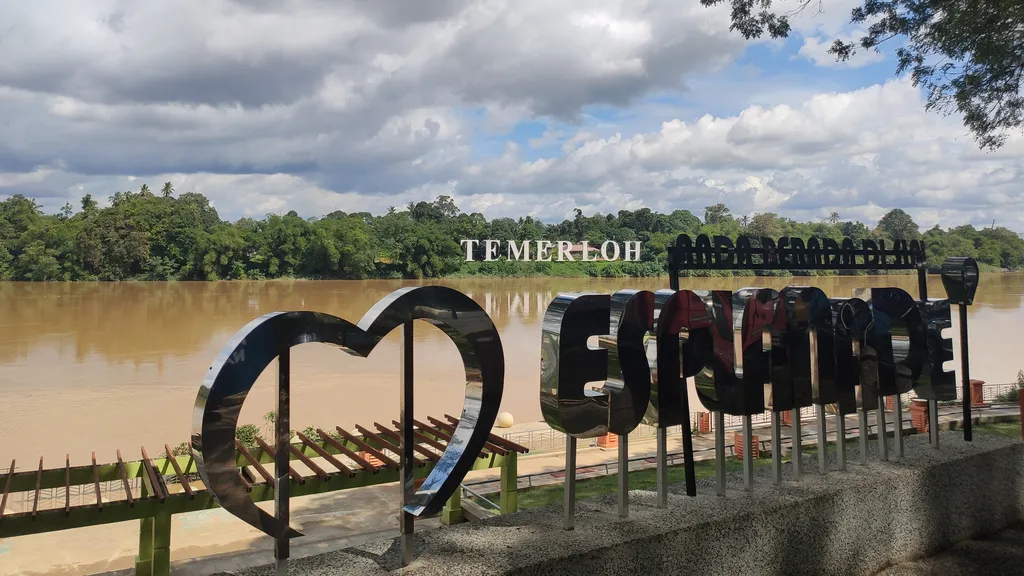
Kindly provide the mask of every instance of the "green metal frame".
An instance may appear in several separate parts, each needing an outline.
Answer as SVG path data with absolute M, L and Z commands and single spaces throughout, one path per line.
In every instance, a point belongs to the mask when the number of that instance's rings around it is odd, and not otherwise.
M 126 500 L 103 502 L 102 507 L 92 504 L 4 515 L 0 519 L 0 539 L 136 520 L 140 521 L 139 549 L 136 564 L 136 575 L 165 576 L 169 573 L 169 557 L 172 515 L 217 508 L 217 504 L 205 488 L 193 488 L 193 495 L 188 495 L 179 484 L 168 484 L 163 502 L 158 499 L 142 460 L 123 462 L 127 479 L 142 478 L 142 491 L 130 503 Z M 120 464 L 96 465 L 82 466 L 21 472 L 1 477 L 0 492 L 27 492 L 39 490 L 122 480 Z M 382 468 L 372 472 L 356 468 L 352 477 L 337 472 L 324 480 L 315 475 L 304 477 L 301 483 L 290 478 L 290 496 L 296 497 L 369 486 L 399 482 L 399 471 L 391 468 Z M 501 513 L 516 511 L 515 476 L 517 452 L 509 450 L 507 455 L 486 452 L 476 459 L 472 470 L 501 468 Z M 462 521 L 459 492 L 447 503 L 441 516 L 445 525 Z M 253 483 L 249 494 L 255 502 L 271 501 L 274 496 L 273 486 L 263 483 Z M 167 456 L 151 459 L 155 471 L 162 476 L 177 476 Z M 174 457 L 183 474 L 194 474 L 198 472 L 194 458 L 190 455 Z M 292 443 L 295 448 L 310 459 L 322 458 L 319 454 L 304 443 Z M 425 478 L 435 465 L 427 461 L 415 469 L 415 478 Z M 258 448 L 249 452 L 262 464 L 273 463 L 273 458 Z M 332 456 L 342 452 L 321 440 L 317 445 Z M 239 452 L 236 456 L 239 468 L 253 464 Z M 358 453 L 361 449 L 350 442 L 335 438 L 337 442 Z M 365 443 L 380 449 L 384 447 L 365 437 Z

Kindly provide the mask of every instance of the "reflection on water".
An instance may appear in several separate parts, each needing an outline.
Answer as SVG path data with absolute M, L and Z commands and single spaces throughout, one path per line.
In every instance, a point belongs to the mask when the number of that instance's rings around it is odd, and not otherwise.
M 114 448 L 136 450 L 139 445 L 158 447 L 187 440 L 195 394 L 214 356 L 232 334 L 258 315 L 281 310 L 316 310 L 356 321 L 378 300 L 396 288 L 417 283 L 400 281 L 270 281 L 207 283 L 0 283 L 0 433 L 0 461 L 38 457 L 61 458 L 70 451 L 73 461 L 96 450 L 101 458 L 113 457 Z M 589 291 L 609 293 L 621 288 L 666 289 L 668 279 L 535 279 L 435 280 L 470 295 L 488 311 L 500 331 L 506 354 L 506 384 L 503 405 L 520 422 L 539 419 L 540 323 L 548 303 L 560 292 Z M 398 332 L 393 333 L 366 360 L 349 356 L 323 345 L 304 345 L 293 352 L 293 419 L 298 427 L 388 423 L 398 414 Z M 1024 274 L 984 275 L 971 314 L 972 376 L 996 383 L 1013 381 L 1024 360 L 1018 358 L 1024 337 L 1018 334 L 1023 315 Z M 465 380 L 458 354 L 449 340 L 438 330 L 416 330 L 417 414 L 459 413 Z M 682 278 L 683 289 L 736 289 L 747 285 L 781 289 L 788 285 L 817 285 L 830 296 L 851 296 L 856 288 L 895 286 L 917 295 L 915 275 L 799 278 Z M 256 386 L 242 413 L 242 422 L 261 423 L 261 415 L 272 408 L 273 365 Z M 929 296 L 945 295 L 936 276 L 929 281 Z

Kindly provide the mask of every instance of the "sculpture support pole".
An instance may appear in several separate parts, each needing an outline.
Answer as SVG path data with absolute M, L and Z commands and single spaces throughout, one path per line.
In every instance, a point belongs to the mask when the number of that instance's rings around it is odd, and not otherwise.
M 629 514 L 629 467 L 628 444 L 628 434 L 623 434 L 618 436 L 618 477 L 619 499 L 619 517 L 626 518 Z
M 904 457 L 903 419 L 902 400 L 902 395 L 898 394 L 894 398 L 894 434 L 896 453 L 896 457 L 900 459 Z
M 413 560 L 414 516 L 404 510 L 414 494 L 414 481 L 415 477 L 413 447 L 414 440 L 413 427 L 414 372 L 413 367 L 413 321 L 409 320 L 403 324 L 400 366 L 402 378 L 402 386 L 400 404 L 402 435 L 400 461 L 401 459 L 400 482 L 402 491 L 400 523 L 402 566 L 408 566 Z
M 577 439 L 566 432 L 565 469 L 564 492 L 564 499 L 563 503 L 564 511 L 564 519 L 563 526 L 564 530 L 574 530 L 574 525 L 575 504 L 576 498 L 575 490 L 576 478 L 576 461 Z
M 791 443 L 792 447 L 792 463 L 794 480 L 799 480 L 801 476 L 802 452 L 802 443 L 801 414 L 799 408 L 794 408 L 791 412 L 791 417 L 792 439 Z
M 772 456 L 772 470 L 773 482 L 776 486 L 781 485 L 782 481 L 781 446 L 781 424 L 778 412 L 771 412 Z
M 936 400 L 928 400 L 929 424 L 929 436 L 932 448 L 939 449 L 938 423 L 937 414 L 938 408 L 938 404 Z M 918 270 L 918 276 L 920 297 L 920 301 L 924 302 L 928 302 L 927 279 L 926 271 L 922 266 Z
M 687 410 L 683 415 L 682 432 L 683 448 L 686 490 L 687 495 L 691 497 L 696 496 L 695 467 L 693 448 L 692 432 L 690 418 L 690 414 Z
M 828 455 L 827 448 L 827 427 L 826 416 L 824 410 L 824 406 L 820 405 L 815 406 L 818 431 L 817 430 L 819 474 L 823 475 L 827 473 L 827 459 Z
M 846 426 L 845 415 L 838 410 L 837 409 L 836 420 L 837 453 L 839 464 L 839 471 L 846 471 L 846 464 L 847 460 L 846 449 Z
M 275 568 L 277 576 L 283 576 L 287 574 L 288 559 L 290 554 L 289 537 L 287 528 L 290 522 L 289 494 L 290 490 L 289 464 L 290 454 L 290 349 L 285 348 L 278 358 L 277 408 L 275 414 L 275 472 L 276 484 L 274 492 L 274 501 L 275 515 L 285 529 L 275 543 Z
M 724 413 L 717 410 L 714 414 L 715 442 L 716 454 L 716 494 L 719 496 L 725 496 L 726 492 L 725 441 L 725 432 Z
M 860 465 L 867 466 L 867 455 L 869 430 L 867 412 L 867 407 L 862 405 L 858 411 L 859 437 L 859 455 Z
M 753 460 L 752 423 L 752 419 L 750 415 L 743 415 L 743 460 L 744 482 L 744 489 L 747 491 L 753 491 Z
M 876 421 L 878 433 L 877 437 L 879 446 L 880 460 L 884 461 L 888 461 L 887 428 L 884 396 L 878 395 L 878 411 Z
M 657 435 L 657 505 L 658 508 L 667 508 L 667 428 L 657 428 Z
M 963 436 L 965 441 L 972 441 L 972 410 L 970 392 L 969 360 L 967 306 L 965 303 L 959 303 L 959 315 L 961 350 L 960 356 L 961 360 L 963 407 L 963 417 L 964 421 L 963 430 Z M 937 435 L 937 425 L 936 427 L 936 437 Z

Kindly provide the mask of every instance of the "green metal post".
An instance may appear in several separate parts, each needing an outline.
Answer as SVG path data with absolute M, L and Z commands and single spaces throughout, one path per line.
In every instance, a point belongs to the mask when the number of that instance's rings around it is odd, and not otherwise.
M 152 553 L 152 576 L 169 576 L 170 568 L 170 557 L 171 523 L 172 515 L 167 511 L 161 510 L 153 520 L 154 527 L 153 530 Z
M 135 569 L 136 576 L 152 576 L 153 572 L 153 549 L 154 519 L 151 517 L 145 517 L 140 519 L 140 529 L 138 554 L 136 558 Z M 151 488 L 147 478 L 143 478 L 140 497 L 145 498 L 150 492 Z
M 461 495 L 462 491 L 461 487 L 457 487 L 454 493 L 446 503 L 442 511 L 441 520 L 444 525 L 454 525 L 463 521 L 463 517 L 461 505 Z
M 518 511 L 517 486 L 518 488 L 517 454 L 514 450 L 509 452 L 501 466 L 500 489 L 500 508 L 501 514 L 508 514 Z
M 139 549 L 135 564 L 135 572 L 136 576 L 153 576 L 153 554 L 154 532 L 154 518 L 141 518 L 140 525 Z

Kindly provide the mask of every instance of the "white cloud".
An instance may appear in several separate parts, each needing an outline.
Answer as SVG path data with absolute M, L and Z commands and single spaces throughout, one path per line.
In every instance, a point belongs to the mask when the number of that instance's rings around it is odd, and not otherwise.
M 609 212 L 645 206 L 667 211 L 686 207 L 699 214 L 706 204 L 724 201 L 738 214 L 773 210 L 795 218 L 822 218 L 835 209 L 844 217 L 874 220 L 891 207 L 907 208 L 923 225 L 992 220 L 1024 230 L 1022 197 L 1017 185 L 1024 174 L 1024 141 L 1014 138 L 998 153 L 980 154 L 958 119 L 925 114 L 919 92 L 902 80 L 845 91 L 816 93 L 804 76 L 784 85 L 758 76 L 748 63 L 730 79 L 728 93 L 690 82 L 722 71 L 750 45 L 729 29 L 728 6 L 708 8 L 664 0 L 573 0 L 557 3 L 534 0 L 435 0 L 431 2 L 330 2 L 326 0 L 184 0 L 173 5 L 117 0 L 42 0 L 14 5 L 3 14 L 0 69 L 0 193 L 36 195 L 50 211 L 89 192 L 99 198 L 148 182 L 153 189 L 170 180 L 179 191 L 194 190 L 212 198 L 223 217 L 234 218 L 294 209 L 306 217 L 336 210 L 384 212 L 387 208 L 451 193 L 465 210 L 500 216 L 571 217 L 573 208 Z M 818 14 L 813 3 L 793 21 L 803 44 L 796 54 L 825 67 L 830 39 L 860 37 L 847 21 L 855 0 L 840 0 Z M 523 136 L 515 132 L 526 119 L 549 127 Z M 773 42 L 781 67 L 795 55 Z

